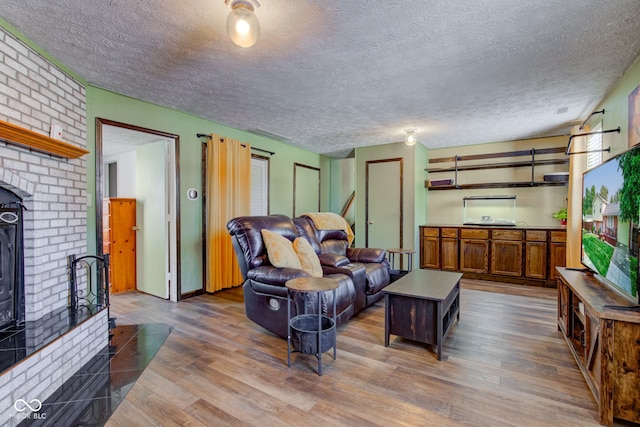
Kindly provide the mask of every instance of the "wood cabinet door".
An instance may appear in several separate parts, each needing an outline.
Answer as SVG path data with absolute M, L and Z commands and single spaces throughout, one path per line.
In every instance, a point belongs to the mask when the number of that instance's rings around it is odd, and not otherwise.
M 491 273 L 495 274 L 511 276 L 522 276 L 522 241 L 510 241 L 494 240 L 492 243 L 491 268 Z
M 136 290 L 137 286 L 136 281 L 136 232 L 134 227 L 136 226 L 136 199 L 111 198 L 109 203 L 110 211 L 110 278 L 111 292 L 115 294 L 125 292 Z
M 556 281 L 558 277 L 556 267 L 564 267 L 566 264 L 566 243 L 556 243 L 552 242 L 550 245 L 549 274 L 549 278 Z
M 525 273 L 526 277 L 540 279 L 547 279 L 547 242 L 526 242 L 525 247 Z
M 441 242 L 441 267 L 443 270 L 458 271 L 458 239 L 443 238 Z
M 488 273 L 489 255 L 489 241 L 487 240 L 460 239 L 460 271 L 464 272 L 479 273 Z
M 436 237 L 428 237 L 422 236 L 421 253 L 421 268 L 425 268 L 440 269 L 440 239 Z

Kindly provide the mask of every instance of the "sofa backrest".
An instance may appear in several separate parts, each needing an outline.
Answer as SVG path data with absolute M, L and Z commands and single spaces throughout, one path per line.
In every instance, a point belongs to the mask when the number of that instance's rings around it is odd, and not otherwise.
M 269 215 L 267 216 L 248 216 L 233 218 L 227 224 L 227 229 L 235 241 L 234 246 L 238 257 L 242 256 L 246 264 L 246 268 L 250 270 L 265 265 L 271 265 L 269 262 L 266 249 L 262 239 L 261 230 L 266 229 L 277 233 L 292 241 L 299 236 L 297 229 L 290 218 L 284 215 Z M 239 248 L 241 254 L 237 253 Z
M 329 253 L 342 255 L 346 255 L 346 251 L 348 247 L 347 233 L 343 230 L 319 230 L 315 225 L 312 219 L 309 216 L 303 215 L 293 220 L 298 231 L 299 235 L 305 237 L 310 243 L 317 254 L 325 254 Z

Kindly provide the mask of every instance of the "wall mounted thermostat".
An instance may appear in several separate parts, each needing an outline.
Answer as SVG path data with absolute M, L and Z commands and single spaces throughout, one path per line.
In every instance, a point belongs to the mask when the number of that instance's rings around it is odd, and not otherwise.
M 194 188 L 189 188 L 187 191 L 187 196 L 189 200 L 196 200 L 198 197 L 198 190 Z

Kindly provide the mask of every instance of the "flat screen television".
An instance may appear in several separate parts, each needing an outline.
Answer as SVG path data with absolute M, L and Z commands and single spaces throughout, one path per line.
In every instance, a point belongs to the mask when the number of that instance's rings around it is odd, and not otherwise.
M 640 146 L 635 146 L 583 173 L 583 207 L 581 263 L 594 272 L 604 281 L 636 303 L 639 303 L 638 292 L 638 225 L 640 221 L 639 203 L 640 199 Z

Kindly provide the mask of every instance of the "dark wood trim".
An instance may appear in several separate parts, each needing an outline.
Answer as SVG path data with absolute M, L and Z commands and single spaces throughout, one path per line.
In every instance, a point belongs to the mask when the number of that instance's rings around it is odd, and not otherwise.
M 208 173 L 207 164 L 207 142 L 203 142 L 201 149 L 201 165 L 202 173 L 201 177 L 202 197 L 202 219 L 201 217 L 202 225 L 202 234 L 201 238 L 202 252 L 202 285 L 201 289 L 204 293 L 206 289 L 207 273 L 207 246 L 206 242 L 207 230 L 207 197 L 208 199 L 207 182 L 206 178 Z
M 429 189 L 429 191 L 462 189 L 474 189 L 497 188 L 515 188 L 532 187 L 555 186 L 567 186 L 568 182 L 548 181 L 540 181 L 532 182 L 528 181 L 524 182 L 512 182 L 488 183 L 468 184 L 456 185 L 434 186 L 429 186 L 429 181 L 425 181 L 425 187 Z
M 457 156 L 438 158 L 429 159 L 429 163 L 438 163 L 453 162 L 457 159 L 458 161 L 479 160 L 483 160 L 495 158 L 527 156 L 531 156 L 533 149 L 528 150 L 523 150 L 504 152 L 480 154 L 463 156 Z M 537 155 L 565 153 L 565 147 L 552 147 L 554 148 L 535 149 L 535 154 Z
M 176 237 L 176 281 L 177 279 L 176 288 L 176 298 L 179 302 L 182 298 L 181 267 L 181 221 L 180 186 L 180 137 L 176 134 L 174 138 L 175 164 L 174 163 L 175 171 L 175 190 L 174 188 L 175 196 L 175 219 L 176 223 L 175 227 Z
M 176 250 L 176 297 L 178 301 L 181 300 L 181 244 L 180 189 L 180 140 L 179 135 L 129 124 L 102 118 L 96 117 L 95 122 L 95 130 L 96 150 L 95 154 L 96 200 L 95 204 L 96 214 L 96 254 L 103 255 L 103 245 L 102 230 L 103 226 L 102 215 L 103 205 L 102 201 L 104 196 L 102 191 L 104 174 L 102 165 L 103 161 L 103 140 L 102 136 L 103 126 L 107 125 L 160 136 L 174 141 L 175 163 L 175 192 Z
M 297 167 L 299 167 L 317 171 L 318 173 L 318 207 L 317 211 L 319 212 L 321 209 L 321 169 L 316 167 L 311 166 L 300 163 L 294 163 L 293 180 L 293 217 L 296 217 L 296 175 Z
M 369 247 L 369 168 L 370 164 L 394 162 L 399 162 L 400 170 L 400 190 L 399 222 L 399 246 L 403 248 L 403 232 L 404 190 L 403 192 L 404 184 L 403 157 L 394 158 L 374 160 L 366 161 L 365 184 L 365 247 Z
M 563 164 L 569 164 L 569 160 L 567 157 L 563 159 L 551 159 L 531 161 L 513 162 L 505 162 L 490 164 L 480 164 L 465 166 L 441 168 L 426 168 L 425 171 L 432 173 L 436 173 L 460 171 L 482 170 L 487 169 L 515 168 L 520 167 L 531 167 L 532 165 L 539 166 Z
M 205 291 L 202 289 L 197 289 L 199 290 L 190 291 L 183 294 L 182 295 L 182 300 L 194 297 L 205 294 Z

